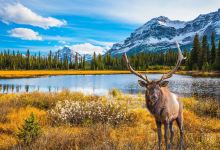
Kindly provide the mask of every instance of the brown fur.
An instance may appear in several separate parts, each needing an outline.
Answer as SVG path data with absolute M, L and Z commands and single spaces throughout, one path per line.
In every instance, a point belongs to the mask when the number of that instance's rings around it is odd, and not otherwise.
M 146 88 L 145 98 L 146 102 L 146 106 L 151 113 L 155 118 L 158 130 L 158 139 L 159 149 L 161 150 L 162 135 L 161 130 L 161 126 L 163 123 L 165 130 L 165 134 L 166 150 L 171 149 L 173 137 L 174 133 L 172 125 L 173 125 L 173 121 L 176 121 L 180 131 L 180 149 L 183 149 L 183 121 L 182 104 L 178 99 L 176 95 L 169 90 L 166 86 L 168 83 L 168 81 L 164 81 L 160 82 L 152 81 L 151 83 L 147 83 L 139 79 L 139 83 L 141 86 Z M 168 144 L 168 130 L 170 130 L 170 144 Z

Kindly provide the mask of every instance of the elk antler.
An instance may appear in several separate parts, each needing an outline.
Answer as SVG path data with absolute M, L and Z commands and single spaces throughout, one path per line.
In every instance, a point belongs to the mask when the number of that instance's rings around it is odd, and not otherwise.
M 151 81 L 151 80 L 148 79 L 146 75 L 144 76 L 141 74 L 135 71 L 131 66 L 127 57 L 126 53 L 124 53 L 123 57 L 125 62 L 126 62 L 127 67 L 131 72 L 132 73 L 136 75 L 148 83 L 152 82 Z
M 180 65 L 182 61 L 183 60 L 187 58 L 185 57 L 184 57 L 179 46 L 178 42 L 176 42 L 176 44 L 178 51 L 178 57 L 176 65 L 173 69 L 174 70 L 172 70 L 166 74 L 162 74 L 164 75 L 161 77 L 162 78 L 156 81 L 159 82 L 169 78 L 173 76 L 172 75 L 176 72 Z

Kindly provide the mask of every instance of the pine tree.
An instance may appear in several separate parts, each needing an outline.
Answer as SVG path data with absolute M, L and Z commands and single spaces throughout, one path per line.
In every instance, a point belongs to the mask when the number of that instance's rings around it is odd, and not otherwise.
M 97 62 L 96 57 L 96 53 L 94 52 L 91 66 L 91 69 L 96 70 L 97 68 Z
M 208 62 L 208 58 L 207 53 L 208 55 L 209 47 L 208 42 L 207 35 L 204 35 L 202 41 L 202 51 L 200 59 L 201 66 L 206 66 L 207 66 Z M 205 67 L 201 67 L 203 68 Z
M 101 54 L 98 55 L 97 65 L 99 70 L 102 70 L 103 69 L 102 58 Z
M 75 56 L 75 69 L 78 69 L 78 53 L 76 53 Z
M 68 69 L 67 70 L 69 69 L 68 56 L 66 55 L 64 59 L 64 69 Z
M 215 41 L 215 36 L 214 32 L 212 32 L 211 39 L 212 48 L 211 49 L 211 59 L 210 57 L 211 61 L 211 63 L 212 65 L 215 61 L 216 50 Z
M 48 58 L 48 69 L 51 69 L 52 67 L 52 51 L 50 50 Z
M 214 66 L 216 70 L 220 71 L 220 41 L 219 39 L 218 49 L 216 53 L 215 61 L 215 65 Z
M 86 69 L 86 65 L 85 54 L 83 57 L 83 69 L 85 70 Z
M 199 36 L 200 35 L 196 34 L 193 42 L 193 49 L 191 50 L 190 59 L 190 67 L 189 65 L 190 69 L 198 69 L 198 53 L 199 53 L 201 48 L 200 47 Z
M 29 117 L 26 120 L 25 118 L 25 122 L 21 129 L 20 127 L 18 134 L 17 135 L 19 139 L 23 142 L 28 145 L 33 141 L 40 135 L 41 131 L 40 127 L 38 123 L 34 114 L 32 112 Z
M 29 48 L 26 53 L 26 69 L 29 70 L 30 68 L 30 53 Z

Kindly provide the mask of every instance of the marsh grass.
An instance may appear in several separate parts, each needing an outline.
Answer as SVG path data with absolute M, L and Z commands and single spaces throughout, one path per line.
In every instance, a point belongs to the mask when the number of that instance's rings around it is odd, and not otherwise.
M 0 95 L 0 149 L 19 149 L 17 150 L 30 149 L 89 149 L 94 150 L 98 149 L 111 150 L 115 150 L 119 149 L 124 150 L 130 149 L 135 150 L 144 149 L 157 149 L 157 140 L 156 127 L 154 119 L 144 106 L 144 97 L 141 93 L 136 96 L 117 94 L 103 97 L 88 95 L 87 96 L 80 93 L 75 93 L 67 91 L 56 93 L 40 93 L 36 92 L 32 93 Z M 201 149 L 218 150 L 220 146 L 220 126 L 219 113 L 219 103 L 215 103 L 210 100 L 201 102 L 195 98 L 181 98 L 184 104 L 184 120 L 185 134 L 184 138 L 186 149 L 192 150 Z M 97 103 L 105 101 L 110 101 L 127 107 L 127 111 L 130 113 L 135 114 L 135 117 L 131 120 L 132 124 L 128 123 L 119 124 L 115 126 L 110 123 L 93 122 L 85 125 L 84 123 L 73 124 L 62 122 L 55 124 L 51 118 L 49 112 L 54 109 L 58 102 L 58 101 L 63 102 L 66 100 L 74 102 L 86 103 L 92 101 Z M 33 112 L 35 114 L 42 129 L 42 133 L 30 146 L 25 146 L 19 143 L 16 135 L 18 131 L 18 127 L 20 127 L 24 124 L 24 120 Z M 175 124 L 175 129 L 174 144 L 173 148 L 178 150 L 179 135 L 177 127 Z

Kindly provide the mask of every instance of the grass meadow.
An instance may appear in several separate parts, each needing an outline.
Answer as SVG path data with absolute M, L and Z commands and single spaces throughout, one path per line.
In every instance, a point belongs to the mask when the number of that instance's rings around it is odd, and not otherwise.
M 140 150 L 157 149 L 157 134 L 154 119 L 150 114 L 145 107 L 144 97 L 141 93 L 135 96 L 122 94 L 119 90 L 114 89 L 106 96 L 83 95 L 82 93 L 71 92 L 66 90 L 58 93 L 43 93 L 39 92 L 15 94 L 0 94 L 0 149 L 13 149 L 17 150 L 42 149 L 65 149 L 82 150 L 86 149 L 95 150 L 99 149 L 110 150 Z M 220 103 L 209 99 L 201 101 L 197 98 L 191 97 L 189 98 L 181 98 L 184 104 L 184 119 L 185 137 L 184 135 L 185 148 L 189 150 L 219 150 L 220 146 Z M 18 133 L 24 128 L 25 121 L 33 113 L 41 131 L 34 137 L 29 137 L 31 142 L 25 143 L 23 139 L 18 137 Z M 179 132 L 175 123 L 174 149 L 178 149 Z

